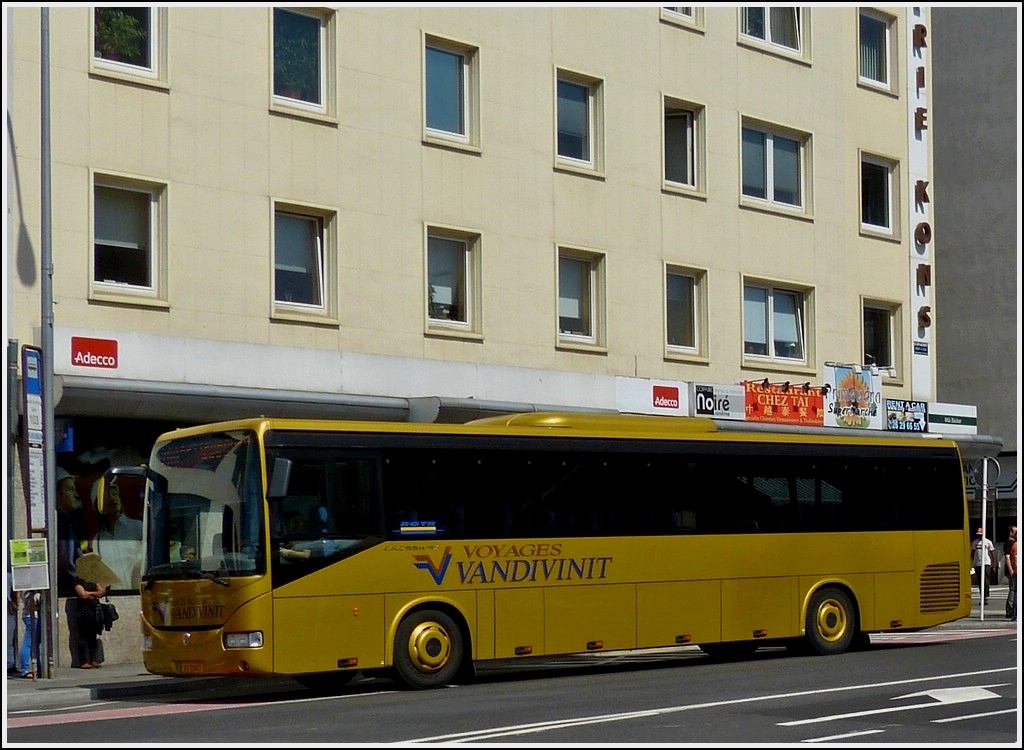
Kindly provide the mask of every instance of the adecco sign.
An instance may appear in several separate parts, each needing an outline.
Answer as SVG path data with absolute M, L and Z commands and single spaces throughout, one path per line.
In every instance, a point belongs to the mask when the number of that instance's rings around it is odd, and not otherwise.
M 117 340 L 91 338 L 71 336 L 71 366 L 76 367 L 83 367 L 109 369 L 116 369 L 118 365 L 118 344 Z
M 689 409 L 687 384 L 679 381 L 657 381 L 638 378 L 617 377 L 615 381 L 616 397 L 616 407 L 620 412 L 680 416 L 687 416 Z

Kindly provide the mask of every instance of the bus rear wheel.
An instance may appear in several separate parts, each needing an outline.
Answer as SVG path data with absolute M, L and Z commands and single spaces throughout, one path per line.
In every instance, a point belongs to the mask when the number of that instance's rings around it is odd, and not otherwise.
M 857 634 L 857 619 L 851 598 L 842 590 L 835 588 L 825 588 L 816 592 L 812 597 L 807 614 L 806 633 L 809 644 L 813 651 L 823 655 L 839 654 L 847 650 Z
M 460 668 L 463 657 L 464 645 L 463 633 L 452 617 L 441 611 L 427 609 L 413 612 L 400 623 L 396 636 L 394 655 L 394 668 L 399 679 L 408 686 L 415 689 L 424 689 L 444 686 L 453 680 Z

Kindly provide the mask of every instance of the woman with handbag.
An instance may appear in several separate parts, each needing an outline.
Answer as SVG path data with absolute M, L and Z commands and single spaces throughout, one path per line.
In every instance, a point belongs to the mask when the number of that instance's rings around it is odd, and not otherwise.
M 83 669 L 99 668 L 101 666 L 98 655 L 98 635 L 103 629 L 104 619 L 100 601 L 106 594 L 105 586 L 77 577 L 74 583 L 74 589 L 76 596 L 76 613 L 77 647 L 79 667 Z

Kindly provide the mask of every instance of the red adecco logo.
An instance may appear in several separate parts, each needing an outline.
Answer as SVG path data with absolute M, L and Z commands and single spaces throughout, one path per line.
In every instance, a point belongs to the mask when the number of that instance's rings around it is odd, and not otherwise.
M 113 340 L 78 337 L 72 336 L 71 341 L 71 362 L 72 366 L 116 369 L 118 365 L 117 341 Z
M 678 387 L 661 386 L 655 385 L 653 388 L 653 406 L 662 408 L 679 409 L 679 391 Z

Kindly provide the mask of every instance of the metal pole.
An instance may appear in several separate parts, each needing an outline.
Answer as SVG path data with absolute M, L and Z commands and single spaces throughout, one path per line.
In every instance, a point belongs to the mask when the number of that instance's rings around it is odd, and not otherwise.
M 987 538 L 986 520 L 987 504 L 987 489 L 988 457 L 982 458 L 982 506 L 981 527 L 982 531 L 981 550 L 982 560 L 979 566 L 979 579 L 981 596 L 980 609 L 980 620 L 984 622 L 985 606 L 985 593 L 989 584 L 987 580 L 985 560 L 986 551 L 984 542 Z
M 54 421 L 53 328 L 51 186 L 50 123 L 50 41 L 48 8 L 41 7 L 41 276 L 41 318 L 43 439 L 44 451 L 43 494 L 46 501 L 49 568 L 49 595 L 43 605 L 46 610 L 47 632 L 40 645 L 40 660 L 46 655 L 46 678 L 55 678 L 56 635 L 58 591 L 56 578 L 57 566 L 57 541 L 55 487 Z

